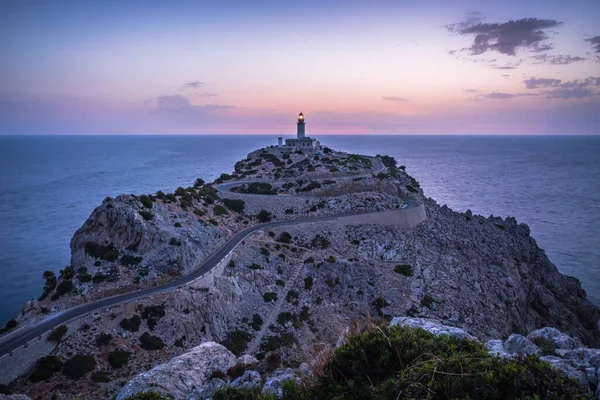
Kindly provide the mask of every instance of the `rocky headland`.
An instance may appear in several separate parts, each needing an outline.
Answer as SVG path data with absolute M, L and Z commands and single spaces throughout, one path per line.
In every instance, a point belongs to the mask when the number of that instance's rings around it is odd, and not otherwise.
M 0 359 L 3 391 L 28 394 L 31 398 L 108 398 L 115 395 L 118 400 L 150 387 L 179 398 L 209 398 L 219 387 L 253 388 L 280 395 L 283 380 L 301 381 L 314 373 L 312 362 L 345 342 L 357 317 L 414 325 L 428 320 L 482 342 L 492 353 L 506 357 L 519 353 L 515 346 L 526 346 L 526 353 L 542 353 L 534 343 L 540 329 L 556 350 L 544 359 L 584 383 L 583 373 L 592 394 L 598 385 L 597 349 L 600 345 L 600 309 L 588 300 L 577 278 L 562 276 L 530 235 L 528 226 L 513 219 L 456 212 L 426 197 L 417 180 L 391 157 L 351 155 L 330 150 L 318 156 L 261 148 L 236 164 L 234 171 L 209 184 L 200 179 L 189 187 L 148 195 L 124 195 L 103 200 L 71 240 L 72 263 L 58 274 L 45 273 L 46 284 L 41 298 L 27 302 L 10 327 L 9 335 L 69 308 L 124 293 L 157 287 L 188 275 L 243 228 L 258 227 L 209 272 L 191 283 L 95 311 L 55 329 L 37 342 Z M 303 220 L 295 224 L 261 225 L 269 222 Z M 27 360 L 14 369 L 15 359 Z M 227 372 L 241 362 L 246 367 Z

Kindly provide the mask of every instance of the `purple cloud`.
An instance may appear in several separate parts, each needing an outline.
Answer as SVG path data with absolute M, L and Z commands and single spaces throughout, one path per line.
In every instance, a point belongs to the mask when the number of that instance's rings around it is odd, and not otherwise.
M 591 43 L 595 51 L 595 53 L 600 53 L 600 36 L 596 36 L 588 39 L 584 39 L 584 41 L 589 42 Z
M 488 51 L 496 51 L 503 54 L 515 56 L 518 49 L 525 49 L 536 52 L 548 50 L 553 46 L 541 42 L 549 38 L 548 29 L 560 26 L 562 22 L 554 20 L 543 20 L 535 18 L 524 18 L 517 20 L 513 20 L 503 23 L 482 23 L 472 19 L 468 19 L 458 23 L 445 26 L 450 32 L 466 36 L 474 35 L 474 39 L 473 43 L 469 49 L 472 55 L 482 54 Z
M 590 77 L 583 80 L 576 80 L 563 82 L 562 80 L 549 78 L 531 78 L 523 81 L 528 89 L 547 88 L 553 88 L 553 90 L 549 90 L 541 93 L 546 95 L 546 97 L 551 98 L 569 99 L 574 98 L 586 98 L 600 96 L 596 88 L 600 86 L 600 77 Z
M 585 60 L 585 58 L 577 56 L 563 55 L 556 55 L 540 54 L 542 55 L 537 55 L 533 57 L 536 61 L 539 61 L 534 64 L 544 64 L 561 65 L 565 65 Z
M 404 102 L 409 101 L 406 99 L 401 97 L 389 96 L 385 96 L 387 97 L 382 97 L 383 100 L 389 101 L 400 102 Z
M 485 95 L 483 95 L 480 97 L 491 99 L 509 99 L 517 97 L 534 96 L 536 96 L 536 94 L 530 93 L 507 93 L 496 91 Z
M 562 81 L 558 79 L 544 78 L 537 78 L 533 78 L 527 79 L 523 81 L 528 89 L 535 89 L 539 87 L 554 87 L 559 85 Z
M 193 82 L 186 83 L 182 86 L 184 86 L 184 88 L 198 88 L 205 84 L 204 83 L 204 82 L 195 81 Z

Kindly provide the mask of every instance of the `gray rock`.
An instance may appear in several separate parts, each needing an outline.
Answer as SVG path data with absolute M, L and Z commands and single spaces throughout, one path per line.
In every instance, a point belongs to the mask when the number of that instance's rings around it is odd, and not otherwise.
M 581 347 L 573 350 L 559 351 L 559 353 L 563 358 L 567 359 L 584 364 L 586 366 L 590 364 L 596 367 L 598 367 L 590 362 L 598 363 L 600 360 L 597 358 L 591 359 L 594 357 L 600 357 L 600 349 L 595 349 L 585 348 Z
M 262 378 L 260 374 L 256 371 L 249 370 L 245 371 L 243 375 L 234 380 L 231 384 L 232 387 L 238 388 L 242 390 L 253 390 L 259 387 L 262 382 Z
M 215 371 L 226 373 L 227 369 L 236 364 L 236 357 L 222 345 L 212 342 L 206 342 L 177 357 L 173 358 L 166 363 L 157 366 L 146 372 L 139 374 L 131 380 L 117 393 L 116 400 L 122 400 L 138 392 L 151 390 L 166 394 L 171 394 L 175 400 L 182 399 L 188 399 L 194 389 L 201 388 L 208 382 Z
M 588 359 L 589 364 L 593 366 L 597 369 L 600 369 L 600 353 L 599 353 L 590 357 L 589 361 Z
M 402 325 L 417 328 L 421 328 L 436 335 L 447 335 L 474 340 L 478 340 L 469 334 L 464 330 L 460 328 L 445 325 L 441 322 L 437 320 L 425 318 L 401 317 L 397 317 L 392 319 L 390 326 Z
M 537 339 L 542 339 L 546 340 L 550 342 L 559 349 L 574 349 L 582 346 L 580 339 L 575 339 L 553 327 L 545 327 L 540 329 L 533 331 L 527 335 L 527 338 L 532 341 L 534 341 Z
M 282 389 L 284 382 L 291 380 L 298 381 L 294 374 L 293 370 L 288 368 L 286 371 L 276 371 L 273 376 L 267 379 L 264 385 L 263 384 L 262 392 L 266 394 L 271 394 L 280 397 L 284 394 Z
M 0 394 L 0 400 L 31 400 L 31 398 L 26 395 L 22 394 L 14 394 L 8 395 Z
M 486 342 L 484 346 L 488 350 L 491 355 L 501 357 L 503 358 L 510 357 L 510 354 L 506 352 L 502 340 L 491 340 Z
M 254 357 L 250 355 L 245 354 L 237 358 L 236 364 L 237 363 L 239 365 L 243 365 L 246 369 L 250 369 L 254 368 L 259 364 L 258 360 Z
M 585 371 L 582 371 L 573 366 L 569 360 L 565 360 L 555 356 L 541 356 L 540 359 L 549 363 L 555 368 L 559 370 L 566 377 L 574 379 L 578 381 L 580 386 L 583 390 L 588 391 L 589 389 L 589 384 L 588 377 Z
M 539 348 L 532 342 L 528 339 L 522 335 L 518 334 L 512 334 L 504 344 L 504 348 L 506 352 L 512 355 L 514 354 L 516 355 L 539 354 L 540 352 Z
M 227 382 L 221 379 L 217 378 L 213 378 L 206 384 L 202 387 L 198 389 L 194 389 L 188 399 L 189 400 L 206 400 L 212 398 L 215 392 L 227 386 Z

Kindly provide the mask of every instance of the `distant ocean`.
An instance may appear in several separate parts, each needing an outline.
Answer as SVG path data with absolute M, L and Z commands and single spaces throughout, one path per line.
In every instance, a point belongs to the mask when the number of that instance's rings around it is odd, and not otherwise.
M 235 162 L 254 149 L 276 143 L 276 136 L 106 136 L 0 137 L 0 323 L 4 323 L 19 311 L 24 301 L 39 297 L 43 285 L 42 272 L 49 269 L 57 272 L 70 262 L 70 238 L 104 197 L 126 193 L 152 193 L 158 190 L 172 191 L 179 186 L 190 186 L 198 176 L 210 181 L 223 172 L 232 171 Z M 529 225 L 533 236 L 562 273 L 580 278 L 592 301 L 600 305 L 600 137 L 432 136 L 319 136 L 322 142 L 339 150 L 365 154 L 387 154 L 395 157 L 421 184 L 427 195 L 457 211 L 471 210 L 480 215 L 514 216 Z

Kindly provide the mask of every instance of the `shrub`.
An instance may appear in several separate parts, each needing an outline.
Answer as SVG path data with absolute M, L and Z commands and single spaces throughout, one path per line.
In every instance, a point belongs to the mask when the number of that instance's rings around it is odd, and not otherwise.
M 289 312 L 282 312 L 278 314 L 277 320 L 278 324 L 282 325 L 282 326 L 291 321 L 294 325 L 298 325 L 298 320 L 296 314 L 293 314 Z
M 400 265 L 396 265 L 394 269 L 395 272 L 405 276 L 413 276 L 413 269 L 410 265 L 404 264 L 398 264 Z
M 265 351 L 273 351 L 277 350 L 282 347 L 287 347 L 291 346 L 296 342 L 296 338 L 291 334 L 284 334 L 279 336 L 271 336 L 261 343 L 261 348 Z
M 328 147 L 324 147 L 323 152 L 325 154 L 331 154 L 334 152 Z
M 120 322 L 120 326 L 125 330 L 131 331 L 132 332 L 136 332 L 138 331 L 141 324 L 141 318 L 137 315 L 135 315 L 130 318 L 125 318 Z
M 283 287 L 285 287 L 285 282 L 282 280 L 277 280 L 276 283 L 276 285 Z
M 427 307 L 425 308 L 431 309 L 431 307 L 435 301 L 434 300 L 430 295 L 425 295 L 422 299 L 420 303 L 422 307 Z
M 82 273 L 78 274 L 78 280 L 82 283 L 86 283 L 91 281 L 92 279 L 92 275 L 86 272 L 84 273 Z
M 268 249 L 263 247 L 261 247 L 260 252 L 263 255 L 268 258 L 270 255 L 270 253 Z
M 247 346 L 252 337 L 249 333 L 240 330 L 236 330 L 231 332 L 225 340 L 220 343 L 227 348 L 232 352 L 237 355 L 242 354 L 247 348 Z
M 266 303 L 267 302 L 273 301 L 277 301 L 278 297 L 277 293 L 273 292 L 268 292 L 263 295 L 263 298 Z
M 294 214 L 294 210 L 290 208 L 291 209 L 286 209 L 285 212 L 285 214 L 290 215 Z
M 163 348 L 164 344 L 162 340 L 158 336 L 152 335 L 151 335 L 147 332 L 145 332 L 140 338 L 141 347 L 146 350 L 158 350 Z
M 51 331 L 50 335 L 48 336 L 48 340 L 56 342 L 59 343 L 66 334 L 69 328 L 65 325 L 60 325 Z
M 52 295 L 51 300 L 55 300 L 59 298 L 63 295 L 69 292 L 73 289 L 73 285 L 71 280 L 63 280 L 56 288 L 56 292 Z
M 311 255 L 310 257 L 305 260 L 304 263 L 305 264 L 310 264 L 314 263 L 315 260 L 314 259 Z
M 419 191 L 416 189 L 411 185 L 407 185 L 406 187 L 409 192 L 416 193 Z
M 144 307 L 144 309 L 142 313 L 142 319 L 155 318 L 159 319 L 165 316 L 166 314 L 165 310 L 165 306 L 166 305 L 162 304 L 160 305 L 152 306 L 148 306 Z
M 130 255 L 123 255 L 120 260 L 120 264 L 127 267 L 140 264 L 142 262 L 143 258 Z
M 211 218 L 211 219 L 208 220 L 208 222 L 215 226 L 219 225 L 217 224 L 219 223 L 215 220 Z
M 11 319 L 6 323 L 5 328 L 5 330 L 9 330 L 15 328 L 18 324 L 16 320 L 15 319 Z
M 100 283 L 106 280 L 106 276 L 102 273 L 98 273 L 94 275 L 93 280 L 94 283 Z
M 170 245 L 177 246 L 181 246 L 182 244 L 182 242 L 178 240 L 174 237 L 172 237 L 169 242 Z
M 276 241 L 280 243 L 284 243 L 288 244 L 291 243 L 292 239 L 292 237 L 290 233 L 286 232 L 282 232 L 278 239 Z
M 262 393 L 245 390 L 228 386 L 224 388 L 217 391 L 212 397 L 213 400 L 275 400 L 278 398 L 276 396 Z
M 331 255 L 331 256 L 328 257 L 326 261 L 329 263 L 334 263 L 336 262 L 336 258 L 335 257 Z
M 96 343 L 98 346 L 102 346 L 107 345 L 111 342 L 112 336 L 111 334 L 104 333 L 100 333 L 102 334 L 97 335 L 96 339 Z
M 45 280 L 45 284 L 43 289 L 43 293 L 38 300 L 41 301 L 45 299 L 56 287 L 57 283 L 57 279 L 55 273 L 47 270 L 43 273 L 43 277 Z
M 108 360 L 110 364 L 113 368 L 118 368 L 116 369 L 123 367 L 129 361 L 130 353 L 126 351 L 118 349 L 115 350 L 111 352 L 110 352 L 108 356 Z
M 385 298 L 381 297 L 380 297 L 376 299 L 372 302 L 372 304 L 376 310 L 378 315 L 383 315 L 382 309 L 389 306 L 390 305 Z
M 556 398 L 575 399 L 585 397 L 579 393 L 576 382 L 563 377 L 547 363 L 541 362 L 537 356 L 527 356 L 523 358 L 507 359 L 492 357 L 480 343 L 447 335 L 436 336 L 420 328 L 395 327 L 375 330 L 350 338 L 349 343 L 338 348 L 325 366 L 322 376 L 305 398 L 324 399 L 336 398 L 353 399 L 395 399 L 401 394 L 402 398 L 430 398 L 434 399 L 471 398 L 505 399 L 512 398 Z
M 261 223 L 263 223 L 268 222 L 272 220 L 272 216 L 271 213 L 264 209 L 260 211 L 256 216 Z
M 229 210 L 240 213 L 243 213 L 245 205 L 245 203 L 243 200 L 233 199 L 223 199 L 224 204 Z
M 165 193 L 162 191 L 160 190 L 156 192 L 156 197 L 161 200 L 165 200 L 167 197 Z
M 91 379 L 93 382 L 100 383 L 107 383 L 111 381 L 110 377 L 106 371 L 96 371 L 91 375 Z
M 310 191 L 314 189 L 322 187 L 321 186 L 321 184 L 316 181 L 311 181 L 308 185 L 301 189 L 299 190 L 302 191 Z
M 220 205 L 215 205 L 213 208 L 213 213 L 217 216 L 228 214 L 228 212 L 226 208 Z
M 154 215 L 150 212 L 142 210 L 138 212 L 146 222 L 147 221 L 154 219 Z
M 89 372 L 93 371 L 96 366 L 96 361 L 92 355 L 86 355 L 78 354 L 73 357 L 65 362 L 62 373 L 68 377 L 73 379 L 77 379 L 83 377 Z
M 139 198 L 144 207 L 151 209 L 153 205 L 151 199 L 146 195 L 140 195 Z
M 299 316 L 301 322 L 302 321 L 308 321 L 309 317 L 309 309 L 307 306 L 303 306 Z
M 88 254 L 96 258 L 108 261 L 116 261 L 119 256 L 118 250 L 114 246 L 112 243 L 105 246 L 97 244 L 93 242 L 86 242 L 84 247 L 84 251 Z
M 533 343 L 538 346 L 538 347 L 541 351 L 541 355 L 546 356 L 558 356 L 558 353 L 556 351 L 557 348 L 553 341 L 550 340 L 543 337 L 537 337 L 532 340 Z
M 311 276 L 304 278 L 305 289 L 307 290 L 311 290 L 313 287 L 313 278 Z
M 178 187 L 175 191 L 175 195 L 178 196 L 186 196 L 188 195 L 187 191 L 183 188 L 182 187 Z
M 30 381 L 34 383 L 47 380 L 51 378 L 55 372 L 60 372 L 63 367 L 63 363 L 55 356 L 46 356 L 41 358 L 36 361 L 35 368 L 33 372 L 29 378 Z
M 263 267 L 255 263 L 253 263 L 247 267 L 253 270 L 259 270 L 264 269 Z
M 197 178 L 194 183 L 194 188 L 199 188 L 205 184 L 205 181 L 203 179 L 199 178 Z
M 252 322 L 248 324 L 254 329 L 254 330 L 259 331 L 263 323 L 263 321 L 262 317 L 258 314 L 253 314 Z
M 174 222 L 174 227 L 176 228 L 180 228 L 182 227 L 181 223 L 177 222 L 175 224 Z
M 329 247 L 330 245 L 330 240 L 326 237 L 322 236 L 321 234 L 317 234 L 311 241 L 311 246 L 316 248 L 325 249 Z
M 298 292 L 294 290 L 289 290 L 286 297 L 287 302 L 291 302 L 292 303 L 297 302 L 299 296 Z
M 196 209 L 192 212 L 198 216 L 200 216 L 200 217 L 205 215 L 207 213 L 201 209 Z

